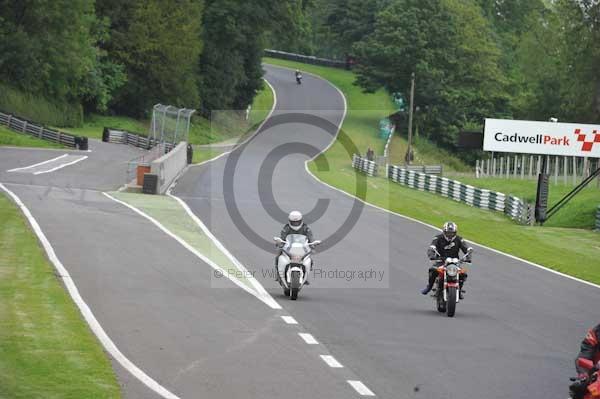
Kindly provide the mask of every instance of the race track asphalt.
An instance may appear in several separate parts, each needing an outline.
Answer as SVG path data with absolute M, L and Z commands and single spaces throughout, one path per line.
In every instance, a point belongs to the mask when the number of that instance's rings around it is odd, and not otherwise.
M 319 182 L 306 172 L 303 162 L 328 146 L 336 132 L 330 128 L 339 124 L 343 116 L 344 103 L 340 93 L 327 82 L 306 73 L 301 87 L 295 84 L 292 71 L 267 65 L 266 78 L 276 90 L 277 106 L 271 119 L 252 140 L 227 156 L 201 166 L 191 167 L 179 181 L 172 193 L 183 199 L 235 256 L 245 264 L 281 305 L 339 361 L 380 398 L 563 398 L 567 396 L 568 377 L 573 375 L 573 360 L 586 329 L 599 321 L 594 306 L 599 297 L 598 288 L 580 283 L 477 246 L 469 276 L 467 298 L 458 305 L 456 318 L 450 319 L 437 313 L 432 300 L 418 293 L 425 283 L 427 264 L 425 250 L 436 231 L 419 223 L 367 206 L 360 209 L 352 198 Z M 320 273 L 301 293 L 298 301 L 288 301 L 266 271 L 272 268 L 274 251 L 268 245 L 285 221 L 285 213 L 293 209 L 304 211 L 317 238 L 325 240 L 315 257 Z M 354 216 L 356 220 L 348 231 L 335 231 Z M 253 368 L 247 371 L 249 380 L 260 379 L 262 374 Z M 326 208 L 311 212 L 318 200 L 329 201 Z M 302 375 L 307 390 L 316 384 L 309 375 Z M 329 397 L 327 383 L 318 397 Z M 311 396 L 307 391 L 299 390 L 294 396 Z M 362 270 L 363 281 L 356 278 Z M 351 397 L 346 390 L 340 396 Z
M 141 154 L 137 148 L 91 141 L 92 152 L 0 148 L 0 181 L 21 198 L 37 220 L 95 316 L 122 353 L 155 380 L 181 398 L 274 398 L 279 397 L 350 398 L 359 396 L 345 380 L 360 380 L 380 398 L 565 398 L 578 345 L 587 328 L 597 322 L 598 289 L 476 246 L 466 300 L 460 303 L 454 320 L 436 313 L 431 299 L 418 294 L 425 282 L 427 264 L 424 252 L 435 229 L 360 203 L 314 179 L 304 168 L 304 161 L 329 146 L 345 112 L 341 94 L 327 82 L 305 73 L 302 86 L 295 85 L 292 71 L 268 66 L 266 77 L 277 93 L 277 106 L 272 117 L 248 144 L 217 160 L 187 169 L 173 191 L 204 221 L 214 234 L 260 281 L 284 309 L 274 310 L 226 280 L 215 281 L 211 268 L 147 220 L 101 194 L 124 184 L 127 161 Z M 270 239 L 278 233 L 289 209 L 304 211 L 317 237 L 325 242 L 314 257 L 321 274 L 312 276 L 312 284 L 301 291 L 299 301 L 289 301 L 270 276 L 275 252 Z M 87 159 L 47 174 L 6 172 L 66 154 L 87 155 Z M 126 399 L 159 397 L 113 360 Z M 318 355 L 333 355 L 345 368 L 328 367 Z M 311 333 L 320 344 L 307 346 L 297 333 Z M 300 323 L 294 326 L 283 323 L 281 315 L 291 315 Z
M 346 380 L 356 378 L 350 370 L 336 371 L 328 368 L 318 355 L 329 355 L 324 347 L 306 345 L 297 333 L 306 332 L 301 325 L 287 325 L 281 317 L 288 312 L 272 309 L 224 278 L 216 279 L 210 267 L 143 217 L 103 195 L 102 191 L 115 190 L 124 183 L 127 161 L 141 154 L 139 149 L 123 145 L 94 142 L 90 152 L 8 148 L 0 148 L 0 182 L 19 197 L 36 220 L 97 320 L 121 352 L 133 363 L 161 385 L 180 398 L 272 398 L 289 396 L 290 392 L 313 397 L 348 398 L 355 393 Z M 55 158 L 65 153 L 89 156 L 85 160 L 50 173 L 38 175 L 25 172 L 7 172 Z M 125 398 L 160 398 L 116 361 L 112 359 Z

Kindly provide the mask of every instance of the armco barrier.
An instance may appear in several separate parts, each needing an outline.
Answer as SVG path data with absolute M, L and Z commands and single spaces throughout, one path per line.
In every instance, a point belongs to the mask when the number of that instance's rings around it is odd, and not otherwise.
M 88 138 L 73 135 L 56 130 L 46 128 L 42 126 L 38 125 L 33 122 L 17 117 L 13 115 L 0 112 L 0 124 L 7 126 L 9 129 L 19 133 L 26 134 L 43 140 L 50 141 L 64 145 L 68 147 L 75 148 L 82 150 L 88 150 Z
M 600 233 L 600 207 L 599 205 L 597 209 L 596 216 L 595 231 L 599 231 Z
M 392 165 L 388 165 L 387 177 L 393 181 L 411 188 L 434 193 L 480 208 L 503 212 L 513 219 L 525 224 L 531 224 L 533 220 L 531 217 L 531 207 L 519 198 L 488 190 L 478 188 L 464 184 L 459 181 L 405 169 Z
M 164 194 L 169 186 L 187 165 L 187 142 L 181 142 L 169 152 L 157 159 L 151 162 L 151 174 L 158 176 L 157 193 Z
M 370 176 L 376 176 L 378 168 L 376 162 L 365 159 L 354 153 L 352 163 L 353 168 L 357 169 L 360 171 L 365 173 Z
M 140 148 L 149 149 L 160 143 L 158 141 L 136 133 L 129 132 L 124 130 L 104 127 L 102 141 L 112 143 L 133 145 Z M 164 143 L 166 152 L 172 150 L 175 144 L 168 143 Z
M 281 51 L 275 50 L 267 49 L 263 51 L 265 55 L 270 57 L 294 61 L 305 63 L 346 69 L 348 68 L 347 63 L 343 61 L 320 58 L 312 56 L 309 56 Z

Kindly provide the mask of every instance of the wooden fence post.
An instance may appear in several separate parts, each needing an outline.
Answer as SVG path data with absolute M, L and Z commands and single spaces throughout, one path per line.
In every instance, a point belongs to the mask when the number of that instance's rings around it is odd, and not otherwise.
M 533 156 L 531 155 L 529 155 L 529 178 L 532 178 L 533 176 Z
M 568 157 L 564 156 L 563 159 L 563 176 L 564 184 L 567 185 L 568 181 Z
M 522 154 L 521 165 L 521 177 L 522 181 L 524 179 L 525 163 L 525 154 Z
M 555 167 L 554 174 L 555 180 L 554 178 L 555 185 L 558 184 L 558 177 L 559 161 L 559 157 L 557 156 L 555 156 Z
M 577 161 L 575 156 L 573 156 L 573 176 L 572 174 L 573 180 L 573 185 L 576 185 L 576 181 L 577 167 Z

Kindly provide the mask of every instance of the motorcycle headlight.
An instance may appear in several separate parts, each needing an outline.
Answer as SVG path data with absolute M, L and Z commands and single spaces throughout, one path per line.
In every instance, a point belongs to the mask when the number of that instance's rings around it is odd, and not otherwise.
M 447 276 L 452 277 L 456 277 L 458 273 L 459 269 L 456 265 L 449 265 L 448 267 L 447 265 L 446 272 Z

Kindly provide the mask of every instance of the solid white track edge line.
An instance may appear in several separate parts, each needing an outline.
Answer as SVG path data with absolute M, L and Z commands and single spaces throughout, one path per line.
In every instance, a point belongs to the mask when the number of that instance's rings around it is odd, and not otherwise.
M 314 179 L 332 189 L 344 194 L 378 210 L 383 211 L 430 228 L 439 232 L 439 228 L 419 220 L 373 204 L 363 200 L 352 194 L 331 185 L 321 180 L 308 169 L 308 164 L 325 152 L 336 142 L 347 113 L 347 101 L 345 96 L 341 90 L 331 82 L 316 74 L 311 74 L 317 77 L 328 83 L 339 93 L 343 100 L 344 104 L 344 111 L 336 135 L 326 148 L 309 160 L 305 161 L 305 169 Z M 600 288 L 600 285 L 554 270 L 545 266 L 538 264 L 508 253 L 493 248 L 479 243 L 475 241 L 469 240 L 470 243 L 479 247 L 524 263 L 568 279 L 596 288 Z M 291 68 L 281 67 L 274 65 L 276 67 L 289 69 Z
M 85 320 L 106 351 L 125 369 L 146 386 L 157 394 L 166 399 L 181 399 L 149 376 L 126 357 L 122 353 L 110 338 L 100 324 L 85 301 L 83 299 L 69 273 L 57 256 L 53 248 L 37 222 L 29 210 L 16 194 L 7 188 L 4 184 L 0 183 L 0 188 L 7 193 L 18 206 L 27 219 L 29 223 L 42 245 L 49 259 L 54 266 L 58 273 L 73 301 L 79 309 Z

